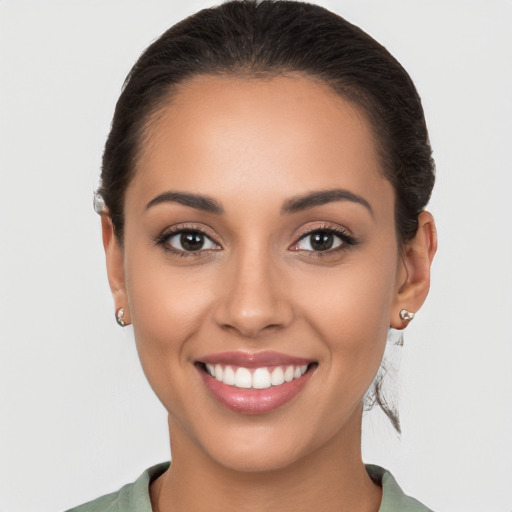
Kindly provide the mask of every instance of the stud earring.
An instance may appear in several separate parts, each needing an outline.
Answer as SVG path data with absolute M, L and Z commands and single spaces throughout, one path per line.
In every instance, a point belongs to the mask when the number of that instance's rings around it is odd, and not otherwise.
M 407 322 L 409 322 L 414 319 L 415 315 L 415 313 L 411 312 L 406 309 L 402 309 L 399 314 L 401 319 Z
M 124 313 L 124 308 L 119 308 L 116 312 L 116 320 L 118 325 L 125 328 L 126 324 L 123 319 Z

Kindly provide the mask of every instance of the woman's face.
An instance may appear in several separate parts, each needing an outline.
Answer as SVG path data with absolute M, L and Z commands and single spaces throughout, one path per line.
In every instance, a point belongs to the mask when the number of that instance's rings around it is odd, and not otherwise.
M 327 447 L 345 449 L 358 444 L 362 398 L 379 368 L 391 319 L 398 317 L 400 286 L 407 277 L 400 260 L 395 229 L 393 187 L 381 175 L 371 130 L 360 110 L 322 84 L 296 75 L 265 80 L 210 77 L 199 77 L 183 85 L 150 125 L 140 155 L 136 174 L 126 193 L 122 288 L 142 365 L 151 385 L 169 413 L 172 449 L 177 454 L 182 445 L 226 467 L 249 471 L 282 468 Z

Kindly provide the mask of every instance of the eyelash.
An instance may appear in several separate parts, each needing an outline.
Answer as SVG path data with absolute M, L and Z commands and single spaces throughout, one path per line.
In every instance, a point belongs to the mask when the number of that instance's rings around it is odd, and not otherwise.
M 327 225 L 313 227 L 307 230 L 292 244 L 289 250 L 304 253 L 309 253 L 310 257 L 320 258 L 335 254 L 348 249 L 358 244 L 355 238 L 342 228 Z M 205 251 L 216 250 L 220 249 L 201 249 L 194 251 L 187 251 L 178 249 L 168 244 L 169 238 L 186 233 L 199 234 L 220 247 L 220 244 L 204 230 L 196 226 L 179 226 L 168 229 L 156 238 L 155 245 L 160 246 L 165 250 L 179 257 L 191 257 L 204 256 Z M 300 249 L 291 249 L 309 236 L 318 233 L 324 233 L 336 236 L 342 241 L 339 246 L 329 250 L 319 251 Z
M 212 242 L 218 246 L 221 246 L 217 241 L 204 230 L 195 226 L 180 226 L 176 227 L 173 227 L 163 232 L 155 241 L 155 245 L 163 247 L 163 249 L 179 257 L 191 257 L 204 256 L 205 249 L 200 249 L 196 251 L 185 251 L 175 248 L 168 244 L 169 239 L 177 235 L 180 235 L 186 233 L 195 234 L 199 234 Z
M 321 258 L 331 256 L 340 252 L 345 251 L 352 247 L 356 246 L 358 243 L 356 239 L 346 230 L 338 226 L 325 225 L 321 226 L 315 226 L 307 230 L 302 234 L 292 246 L 293 247 L 303 240 L 312 235 L 319 233 L 324 233 L 336 236 L 342 241 L 339 246 L 332 249 L 328 249 L 323 251 L 319 251 L 298 249 L 290 249 L 303 253 L 308 252 L 310 257 Z

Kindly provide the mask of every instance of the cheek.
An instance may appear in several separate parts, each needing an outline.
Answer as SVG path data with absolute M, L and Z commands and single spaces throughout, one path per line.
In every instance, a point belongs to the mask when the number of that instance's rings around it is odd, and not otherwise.
M 379 257 L 357 260 L 357 263 L 344 265 L 332 270 L 329 274 L 310 282 L 305 281 L 305 285 L 300 292 L 303 314 L 324 344 L 330 355 L 330 364 L 337 368 L 333 374 L 338 378 L 360 380 L 364 392 L 371 382 L 380 364 L 385 346 L 389 327 L 390 313 L 394 295 L 396 270 L 396 251 L 382 251 Z
M 159 367 L 164 364 L 169 365 L 185 364 L 189 359 L 186 349 L 188 345 L 185 341 L 190 340 L 200 328 L 210 308 L 211 296 L 205 282 L 204 272 L 177 268 L 167 264 L 162 256 L 153 250 L 136 249 L 131 252 L 130 259 L 125 261 L 127 295 L 138 351 L 143 367 Z
M 141 365 L 148 381 L 156 395 L 168 411 L 182 411 L 188 408 L 187 398 L 191 392 L 187 378 L 197 335 L 211 309 L 211 298 L 205 285 L 203 276 L 174 268 L 162 261 L 162 257 L 140 250 L 133 250 L 129 261 L 125 262 L 127 296 L 137 349 Z

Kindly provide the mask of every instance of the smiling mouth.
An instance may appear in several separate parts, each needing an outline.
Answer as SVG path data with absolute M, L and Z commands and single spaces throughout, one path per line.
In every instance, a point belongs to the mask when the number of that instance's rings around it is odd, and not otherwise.
M 317 363 L 313 363 L 298 365 L 289 365 L 267 366 L 252 368 L 222 364 L 198 363 L 202 370 L 215 379 L 224 384 L 235 388 L 260 390 L 278 386 L 288 383 L 301 378 L 305 373 L 317 366 Z
M 195 361 L 196 368 L 210 396 L 222 405 L 237 413 L 253 415 L 267 413 L 279 408 L 292 401 L 307 385 L 318 366 L 319 362 L 271 351 L 256 353 L 249 353 L 241 351 L 235 351 L 207 355 Z

